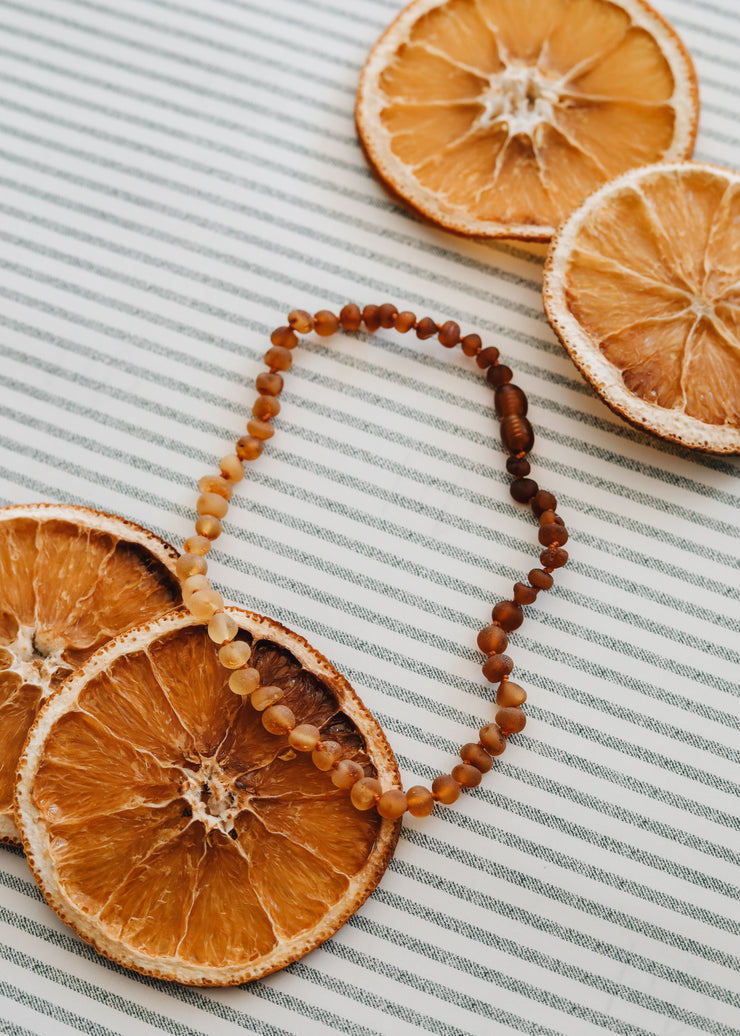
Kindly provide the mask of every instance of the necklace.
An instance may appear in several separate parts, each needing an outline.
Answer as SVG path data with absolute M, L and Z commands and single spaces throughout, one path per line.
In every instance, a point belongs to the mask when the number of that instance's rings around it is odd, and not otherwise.
M 201 477 L 194 536 L 187 539 L 176 566 L 185 605 L 196 620 L 206 623 L 209 637 L 217 645 L 220 664 L 231 672 L 228 685 L 235 694 L 249 698 L 252 706 L 260 712 L 263 728 L 274 735 L 287 736 L 291 750 L 309 754 L 318 770 L 329 771 L 333 785 L 348 792 L 357 810 L 377 809 L 381 817 L 397 821 L 407 810 L 413 817 L 429 816 L 436 802 L 448 805 L 456 801 L 464 788 L 475 788 L 506 746 L 508 738 L 524 729 L 526 718 L 521 708 L 527 697 L 525 689 L 510 679 L 514 663 L 507 653 L 508 634 L 522 626 L 525 606 L 534 603 L 540 591 L 553 587 L 552 572 L 566 564 L 568 532 L 556 511 L 557 499 L 531 479 L 527 454 L 534 444 L 534 432 L 527 418 L 528 402 L 524 391 L 512 382 L 513 371 L 500 361 L 497 347 L 484 347 L 478 334 L 461 335 L 459 324 L 450 320 L 441 324 L 388 304 L 359 307 L 353 303 L 344 306 L 338 316 L 326 309 L 313 314 L 297 309 L 289 313 L 287 325 L 274 329 L 264 359 L 267 369 L 256 377 L 257 396 L 245 435 L 237 441 L 235 452 L 221 458 L 219 473 Z M 488 681 L 498 685 L 494 696 L 498 707 L 493 721 L 479 729 L 478 739 L 461 746 L 460 761 L 449 774 L 438 775 L 429 787 L 384 788 L 377 779 L 365 776 L 359 763 L 343 757 L 340 743 L 323 738 L 318 726 L 297 723 L 293 711 L 281 701 L 284 692 L 277 686 L 262 686 L 259 672 L 250 665 L 251 645 L 235 639 L 239 626 L 225 610 L 224 601 L 208 581 L 206 556 L 221 532 L 235 484 L 244 479 L 244 465 L 260 457 L 265 443 L 274 435 L 273 419 L 279 414 L 284 373 L 290 369 L 299 334 L 314 333 L 327 338 L 341 329 L 352 333 L 364 327 L 370 334 L 380 328 L 415 333 L 420 340 L 436 337 L 444 348 L 460 347 L 465 355 L 475 360 L 493 391 L 502 442 L 509 454 L 505 466 L 513 479 L 509 489 L 514 500 L 530 506 L 539 523 L 540 567 L 530 570 L 527 583 L 515 582 L 512 599 L 497 602 L 492 609 L 492 622 L 478 633 L 477 644 L 486 657 L 481 670 Z

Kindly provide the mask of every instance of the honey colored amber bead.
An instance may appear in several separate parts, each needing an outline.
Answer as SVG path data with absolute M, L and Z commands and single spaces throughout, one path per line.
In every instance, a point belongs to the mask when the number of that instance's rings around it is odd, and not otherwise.
M 288 316 L 288 325 L 300 334 L 305 334 L 310 333 L 313 329 L 313 319 L 310 313 L 305 310 L 299 309 L 293 309 Z
M 515 708 L 520 706 L 527 700 L 527 693 L 521 686 L 510 680 L 505 680 L 501 684 L 497 691 L 496 698 L 496 703 L 505 708 Z
M 203 536 L 212 541 L 218 538 L 222 532 L 222 524 L 220 520 L 210 515 L 202 515 L 197 520 L 195 524 L 195 530 L 198 535 Z
M 408 812 L 415 817 L 425 817 L 430 815 L 433 811 L 435 800 L 431 792 L 423 786 L 413 786 L 406 792 Z
M 359 307 L 355 304 L 351 303 L 344 306 L 341 310 L 339 316 L 339 320 L 343 328 L 348 331 L 354 331 L 360 328 L 362 321 L 362 313 Z
M 273 370 L 269 372 L 262 372 L 256 377 L 255 384 L 258 392 L 264 394 L 278 397 L 281 393 L 284 386 L 284 381 L 281 375 Z
M 245 697 L 252 695 L 260 685 L 260 676 L 259 671 L 253 668 L 247 668 L 238 670 L 232 672 L 229 678 L 229 686 L 232 691 L 240 696 Z
M 476 364 L 482 369 L 486 369 L 498 363 L 500 353 L 498 348 L 492 346 L 481 350 L 476 357 Z
M 480 745 L 472 742 L 463 746 L 460 751 L 460 756 L 463 762 L 475 767 L 482 773 L 488 773 L 491 769 L 493 764 L 491 755 Z
M 279 348 L 292 349 L 298 344 L 298 338 L 294 331 L 291 327 L 286 326 L 277 328 L 271 333 L 270 340 L 272 345 Z
M 541 489 L 531 501 L 532 510 L 537 517 L 546 510 L 556 511 L 557 507 L 557 498 L 551 493 Z
M 538 484 L 533 480 L 529 478 L 519 478 L 512 482 L 510 488 L 510 493 L 513 499 L 520 503 L 528 503 L 538 491 Z
M 438 334 L 438 339 L 441 345 L 446 348 L 451 348 L 458 344 L 461 336 L 459 324 L 455 321 L 449 320 L 444 323 L 440 328 Z
M 181 585 L 182 594 L 184 599 L 189 597 L 196 592 L 202 590 L 210 589 L 210 583 L 205 574 L 195 574 L 184 579 Z
M 251 648 L 249 644 L 244 641 L 232 639 L 230 643 L 223 644 L 219 651 L 219 661 L 225 668 L 233 670 L 240 669 L 246 667 L 251 657 Z
M 565 527 L 556 523 L 542 525 L 538 532 L 538 539 L 541 544 L 548 547 L 555 546 L 562 546 L 568 542 L 568 534 Z
M 375 305 L 367 305 L 363 308 L 362 315 L 363 321 L 365 324 L 367 330 L 372 333 L 377 330 L 380 326 L 379 306 Z
M 183 548 L 186 553 L 191 554 L 206 555 L 210 550 L 212 545 L 210 540 L 202 536 L 197 535 L 184 540 Z
M 352 786 L 350 793 L 350 798 L 353 805 L 360 811 L 365 811 L 373 807 L 380 798 L 382 794 L 382 788 L 380 782 L 374 778 L 363 777 Z
M 260 394 L 254 402 L 252 409 L 252 413 L 254 417 L 260 420 L 265 421 L 271 420 L 280 412 L 281 406 L 277 398 L 266 394 Z
M 250 701 L 254 709 L 261 712 L 281 701 L 284 696 L 283 690 L 279 687 L 275 685 L 267 685 L 265 686 L 260 686 L 252 693 Z
M 394 327 L 398 312 L 397 308 L 394 304 L 388 303 L 383 303 L 378 310 L 378 317 L 380 322 L 380 326 L 386 329 Z
M 199 497 L 196 504 L 196 509 L 200 515 L 210 515 L 219 518 L 224 517 L 228 510 L 228 501 L 218 494 L 212 493 L 202 493 Z
M 482 667 L 482 672 L 485 678 L 490 682 L 497 682 L 508 675 L 513 670 L 513 661 L 507 654 L 493 654 L 488 657 Z
M 272 705 L 262 713 L 262 725 L 268 732 L 277 735 L 288 733 L 295 727 L 295 716 L 292 710 L 288 706 L 282 705 Z
M 461 787 L 469 788 L 476 787 L 481 783 L 482 777 L 481 771 L 473 765 L 462 763 L 457 765 L 452 769 L 451 776 Z
M 377 803 L 377 811 L 380 816 L 387 819 L 395 820 L 403 816 L 407 809 L 407 797 L 401 790 L 395 789 L 390 789 L 381 795 Z
M 468 334 L 463 337 L 460 343 L 462 351 L 467 357 L 475 357 L 481 352 L 482 344 L 481 337 L 477 334 Z
M 271 372 L 283 371 L 288 371 L 292 365 L 292 354 L 287 348 L 279 346 L 274 346 L 267 350 L 264 356 L 265 365 L 269 368 Z
M 251 436 L 244 436 L 237 441 L 236 446 L 237 456 L 244 461 L 251 461 L 257 459 L 261 454 L 263 450 L 263 442 Z
M 241 481 L 244 477 L 244 471 L 243 466 L 239 458 L 236 454 L 226 454 L 219 462 L 220 471 L 223 478 L 228 481 L 236 483 Z
M 492 756 L 498 756 L 503 753 L 506 747 L 506 740 L 499 726 L 495 723 L 491 723 L 486 725 L 479 730 L 479 741 L 483 748 Z
M 320 732 L 319 728 L 312 724 L 302 724 L 295 727 L 291 732 L 288 739 L 290 746 L 297 751 L 304 752 L 313 752 L 320 739 Z
M 517 733 L 524 729 L 526 722 L 526 717 L 520 708 L 513 707 L 506 707 L 498 709 L 495 715 L 495 721 L 505 736 Z
M 320 310 L 314 316 L 314 329 L 317 335 L 324 337 L 328 337 L 334 334 L 339 328 L 339 320 L 337 316 L 329 310 Z
M 519 605 L 528 605 L 534 603 L 537 598 L 538 592 L 537 588 L 525 584 L 521 582 L 516 582 L 514 586 L 513 598 L 515 603 Z
M 233 485 L 224 478 L 219 475 L 205 475 L 199 481 L 198 486 L 202 493 L 215 493 L 221 496 L 226 500 L 230 500 L 233 494 Z
M 212 589 L 205 589 L 195 592 L 186 603 L 189 612 L 197 619 L 204 622 L 209 621 L 216 612 L 223 611 L 224 607 L 222 596 Z
M 524 620 L 524 615 L 520 606 L 511 601 L 501 601 L 496 604 L 492 611 L 492 617 L 494 621 L 499 623 L 503 629 L 509 632 L 516 630 L 521 626 Z
M 450 805 L 456 801 L 460 794 L 460 786 L 456 780 L 450 775 L 440 775 L 434 781 L 432 785 L 432 792 L 436 800 L 446 805 Z
M 531 425 L 525 416 L 509 415 L 500 421 L 500 435 L 503 445 L 513 454 L 526 453 L 530 452 L 534 444 L 534 433 Z
M 324 771 L 330 770 L 341 757 L 342 753 L 342 749 L 338 742 L 330 740 L 327 740 L 318 742 L 312 754 L 312 760 L 317 769 Z
M 202 557 L 194 553 L 182 554 L 177 560 L 176 565 L 176 573 L 179 578 L 183 580 L 196 575 L 205 575 L 207 568 L 207 561 Z
M 552 588 L 554 581 L 552 575 L 540 569 L 532 569 L 528 574 L 527 578 L 532 585 L 538 589 L 547 591 Z
M 558 547 L 553 548 L 548 548 L 542 551 L 539 556 L 540 562 L 543 568 L 548 569 L 556 569 L 562 567 L 567 563 L 569 555 L 565 549 Z
M 332 783 L 338 788 L 342 790 L 349 790 L 356 782 L 364 777 L 364 768 L 354 760 L 344 759 L 337 763 L 331 775 Z
M 262 441 L 268 440 L 274 435 L 275 429 L 269 421 L 264 421 L 255 418 L 247 422 L 247 430 L 249 435 Z
M 497 654 L 504 651 L 508 644 L 508 638 L 506 632 L 498 625 L 490 625 L 485 627 L 478 633 L 477 640 L 477 644 L 480 650 L 486 654 Z
M 425 340 L 434 336 L 438 333 L 438 328 L 436 323 L 431 318 L 427 316 L 418 321 L 416 328 L 416 335 L 421 340 Z
M 507 365 L 499 364 L 488 368 L 486 376 L 487 383 L 495 388 L 507 384 L 513 377 L 513 371 Z
M 414 313 L 410 311 L 402 311 L 397 316 L 395 322 L 395 329 L 401 333 L 406 333 L 412 329 L 416 323 L 416 317 Z

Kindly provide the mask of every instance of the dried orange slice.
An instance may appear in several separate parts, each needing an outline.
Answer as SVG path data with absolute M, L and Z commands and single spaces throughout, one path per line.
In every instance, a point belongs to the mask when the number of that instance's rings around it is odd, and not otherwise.
M 579 368 L 610 407 L 636 425 L 683 445 L 719 453 L 740 453 L 740 173 L 696 163 L 663 164 L 630 172 L 600 189 L 572 215 L 552 242 L 544 277 L 544 302 L 549 321 Z
M 121 518 L 74 506 L 43 504 L 0 508 L 0 841 L 18 842 L 12 810 L 16 765 L 26 736 L 42 699 L 108 639 L 140 622 L 166 612 L 181 603 L 180 587 L 174 575 L 177 552 L 150 532 Z
M 471 235 L 547 240 L 556 227 L 587 195 L 609 179 L 636 165 L 688 157 L 693 149 L 698 119 L 698 88 L 692 61 L 674 31 L 644 0 L 415 0 L 399 15 L 371 51 L 361 76 L 355 112 L 360 138 L 371 165 L 385 184 L 427 218 L 449 229 Z
M 361 812 L 306 755 L 292 753 L 285 738 L 266 732 L 252 704 L 231 692 L 207 630 L 182 608 L 111 641 L 61 686 L 40 711 L 24 750 L 16 791 L 17 819 L 31 868 L 53 910 L 101 953 L 144 974 L 199 985 L 230 985 L 257 978 L 289 963 L 328 938 L 361 905 L 380 879 L 395 846 L 401 821 L 382 820 L 375 810 Z M 239 637 L 252 645 L 252 661 L 264 685 L 280 687 L 298 722 L 315 724 L 385 786 L 400 783 L 395 760 L 380 727 L 337 671 L 300 637 L 267 618 L 229 608 L 240 627 Z

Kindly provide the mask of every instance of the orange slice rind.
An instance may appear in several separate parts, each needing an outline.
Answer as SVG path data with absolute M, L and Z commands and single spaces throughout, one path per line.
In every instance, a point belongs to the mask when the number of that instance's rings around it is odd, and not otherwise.
M 690 156 L 698 122 L 698 86 L 691 59 L 675 31 L 643 0 L 416 0 L 403 10 L 371 50 L 361 75 L 356 106 L 356 120 L 361 144 L 374 171 L 391 191 L 432 222 L 467 235 L 547 240 L 561 221 L 602 183 L 634 166 Z
M 232 693 L 207 631 L 182 608 L 109 642 L 63 684 L 41 709 L 25 745 L 16 787 L 16 817 L 30 865 L 45 897 L 59 916 L 103 955 L 144 974 L 196 985 L 232 985 L 263 976 L 293 961 L 330 937 L 370 894 L 388 865 L 401 822 L 381 819 L 375 810 L 361 813 L 308 756 L 290 751 L 286 738 L 267 733 L 251 703 Z M 263 684 L 280 686 L 299 723 L 312 722 L 386 786 L 400 784 L 395 759 L 380 727 L 341 675 L 300 637 L 270 619 L 229 608 L 240 629 L 238 637 L 252 644 L 252 663 L 260 672 Z
M 671 163 L 630 171 L 593 194 L 566 222 L 553 240 L 545 267 L 543 297 L 548 319 L 567 351 L 604 401 L 615 411 L 635 425 L 682 445 L 718 453 L 740 453 L 740 173 L 698 163 Z
M 112 636 L 181 604 L 181 594 L 174 573 L 177 552 L 154 534 L 122 518 L 93 510 L 62 504 L 39 504 L 0 508 L 0 841 L 19 842 L 11 809 L 16 766 L 26 735 L 41 702 L 61 681 Z

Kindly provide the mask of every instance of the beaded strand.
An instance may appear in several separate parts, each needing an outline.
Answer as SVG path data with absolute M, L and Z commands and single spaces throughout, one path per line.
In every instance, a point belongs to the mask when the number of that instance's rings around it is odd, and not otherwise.
M 475 788 L 505 749 L 509 737 L 523 729 L 527 720 L 521 708 L 527 692 L 510 678 L 514 663 L 506 652 L 509 634 L 520 627 L 524 618 L 523 607 L 534 603 L 540 591 L 553 587 L 552 572 L 566 564 L 568 535 L 563 520 L 556 514 L 557 499 L 531 479 L 527 454 L 533 448 L 534 432 L 526 416 L 528 404 L 524 391 L 512 382 L 512 369 L 499 362 L 499 349 L 483 346 L 478 334 L 461 335 L 460 325 L 451 320 L 439 325 L 427 316 L 417 321 L 415 314 L 388 303 L 360 308 L 354 304 L 345 305 L 338 316 L 326 309 L 311 316 L 306 310 L 292 310 L 287 325 L 274 329 L 264 360 L 268 370 L 256 376 L 257 396 L 245 435 L 237 441 L 235 452 L 221 458 L 219 474 L 200 478 L 195 535 L 186 540 L 177 566 L 184 602 L 193 617 L 207 624 L 208 635 L 219 647 L 219 662 L 230 671 L 229 686 L 234 693 L 250 699 L 268 733 L 286 736 L 293 751 L 309 753 L 317 769 L 330 772 L 334 786 L 349 791 L 352 803 L 359 811 L 375 807 L 381 816 L 396 820 L 407 811 L 417 818 L 430 815 L 436 802 L 448 805 L 456 801 L 463 788 Z M 494 391 L 494 406 L 500 422 L 501 439 L 509 454 L 505 466 L 513 478 L 509 491 L 516 502 L 530 505 L 539 523 L 540 565 L 528 573 L 528 583 L 515 582 L 512 599 L 497 602 L 492 609 L 492 622 L 478 633 L 477 645 L 486 658 L 481 670 L 488 681 L 497 684 L 495 720 L 479 729 L 477 742 L 466 743 L 460 750 L 460 763 L 434 780 L 430 788 L 415 786 L 404 792 L 398 788 L 384 789 L 376 779 L 365 777 L 363 768 L 353 760 L 343 758 L 339 743 L 322 739 L 318 726 L 297 723 L 293 711 L 282 703 L 282 688 L 261 685 L 259 671 L 250 666 L 251 646 L 236 639 L 238 624 L 225 610 L 223 598 L 209 585 L 206 556 L 221 533 L 234 485 L 244 479 L 244 463 L 257 459 L 274 432 L 272 421 L 279 413 L 284 373 L 290 369 L 298 335 L 313 332 L 325 338 L 340 330 L 357 331 L 363 326 L 371 333 L 382 327 L 405 333 L 413 330 L 421 341 L 435 336 L 446 349 L 459 345 L 465 355 L 474 359 Z

